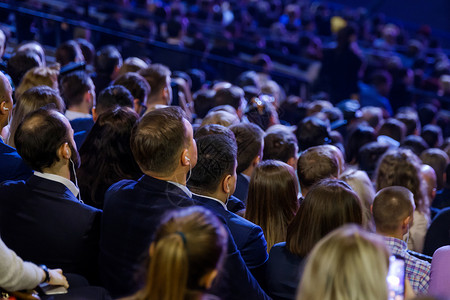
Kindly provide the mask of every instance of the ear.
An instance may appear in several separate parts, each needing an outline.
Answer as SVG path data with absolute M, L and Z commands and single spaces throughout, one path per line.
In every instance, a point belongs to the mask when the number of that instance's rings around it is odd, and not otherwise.
M 222 182 L 222 186 L 223 192 L 228 193 L 226 194 L 231 194 L 232 188 L 232 181 L 231 183 L 232 176 L 230 175 L 226 175 Z
M 411 216 L 406 217 L 404 220 L 403 218 L 402 225 L 402 229 L 405 233 L 410 224 L 411 220 Z
M 371 204 L 370 207 L 370 212 L 373 216 L 373 204 Z
M 295 169 L 297 169 L 297 159 L 294 155 L 294 157 L 289 158 L 287 162 L 287 164 L 294 168 Z
M 98 118 L 97 111 L 96 113 L 96 108 L 94 105 L 92 108 L 92 114 L 94 122 L 96 122 Z
M 199 285 L 206 288 L 207 289 L 211 288 L 212 284 L 218 273 L 217 269 L 214 269 L 206 274 L 200 278 Z
M 58 152 L 58 156 L 60 159 L 64 159 L 68 160 L 70 159 L 72 154 L 71 151 L 71 150 L 67 142 L 66 142 L 59 147 Z
M 7 115 L 11 112 L 9 111 L 13 108 L 8 108 L 5 101 L 2 101 L 0 105 L 0 114 L 3 115 Z
M 141 107 L 139 99 L 134 99 L 133 102 L 134 111 L 140 115 L 140 109 Z
M 254 166 L 258 165 L 261 160 L 261 158 L 259 154 L 257 157 L 256 156 L 252 162 L 253 167 Z
M 189 166 L 190 164 L 190 158 L 188 153 L 188 149 L 184 149 L 181 155 L 181 164 L 184 166 Z

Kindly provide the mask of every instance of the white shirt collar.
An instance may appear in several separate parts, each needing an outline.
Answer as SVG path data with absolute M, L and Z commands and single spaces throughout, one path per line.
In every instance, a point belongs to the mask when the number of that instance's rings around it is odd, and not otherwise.
M 68 110 L 66 110 L 65 115 L 68 120 L 71 121 L 75 119 L 84 118 L 92 118 L 92 115 L 88 114 L 89 113 L 84 113 Z
M 198 195 L 196 196 L 207 198 L 218 202 L 223 206 L 225 210 L 228 210 L 226 204 L 221 201 L 218 199 L 211 197 L 203 195 L 193 193 L 195 194 L 193 195 Z
M 171 181 L 167 181 L 172 184 L 173 184 L 178 187 L 190 198 L 192 198 L 192 192 L 184 185 L 180 184 L 176 182 Z
M 243 176 L 249 183 L 251 178 L 249 177 L 251 176 L 249 176 L 245 174 L 241 173 L 242 177 Z
M 58 182 L 66 186 L 72 193 L 76 198 L 79 194 L 79 190 L 77 186 L 71 181 L 61 176 L 53 174 L 47 173 L 43 173 L 36 171 L 34 171 L 34 175 L 39 177 L 53 181 Z

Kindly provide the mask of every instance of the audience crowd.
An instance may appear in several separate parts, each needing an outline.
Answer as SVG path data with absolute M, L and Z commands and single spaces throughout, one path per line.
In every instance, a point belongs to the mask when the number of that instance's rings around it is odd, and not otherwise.
M 119 40 L 96 46 L 67 32 L 67 39 L 57 47 L 54 64 L 44 46 L 35 41 L 21 43 L 10 53 L 0 53 L 5 57 L 0 79 L 0 292 L 16 294 L 26 289 L 37 289 L 43 299 L 292 299 L 393 299 L 386 280 L 393 255 L 405 261 L 405 300 L 418 296 L 450 298 L 450 272 L 440 265 L 450 255 L 450 114 L 445 97 L 450 94 L 450 62 L 425 27 L 410 39 L 406 31 L 378 16 L 370 18 L 361 11 L 338 14 L 324 5 L 285 3 L 281 1 L 234 1 L 219 3 L 212 1 L 176 1 L 172 3 L 147 3 L 146 8 L 158 18 L 140 23 L 138 34 L 148 31 L 152 38 L 183 48 L 189 48 L 227 57 L 240 54 L 243 35 L 259 47 L 255 55 L 270 48 L 318 62 L 322 65 L 311 83 L 313 93 L 305 100 L 271 79 L 269 56 L 257 56 L 263 72 L 245 71 L 233 82 L 210 77 L 205 70 L 176 70 L 145 57 L 124 56 Z M 190 18 L 222 26 L 224 38 L 216 40 L 210 49 Z M 36 287 L 42 283 L 68 288 L 67 294 L 50 296 Z M 430 90 L 432 96 L 419 97 L 412 89 Z M 335 45 L 322 50 L 322 40 L 333 41 Z M 144 3 L 123 1 L 123 8 Z M 120 24 L 117 16 L 104 22 Z M 265 41 L 266 32 L 274 36 Z M 440 264 L 433 257 L 438 252 Z

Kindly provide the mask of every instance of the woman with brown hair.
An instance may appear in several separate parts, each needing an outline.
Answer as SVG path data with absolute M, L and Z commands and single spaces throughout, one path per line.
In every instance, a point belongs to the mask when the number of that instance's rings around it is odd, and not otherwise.
M 304 259 L 311 251 L 318 241 L 331 231 L 347 223 L 355 223 L 361 225 L 363 220 L 362 205 L 358 195 L 343 181 L 332 179 L 325 179 L 312 187 L 301 204 L 297 214 L 287 228 L 286 242 L 274 245 L 270 251 L 266 274 L 266 282 L 269 295 L 276 299 L 294 299 L 295 293 L 302 271 L 300 267 Z
M 267 242 L 267 251 L 269 252 L 273 244 L 285 241 L 287 226 L 296 214 L 298 207 L 298 185 L 294 169 L 287 164 L 280 161 L 272 160 L 267 160 L 258 164 L 253 173 L 250 181 L 245 218 L 261 227 Z
M 426 184 L 421 175 L 421 161 L 410 149 L 397 149 L 391 150 L 384 154 L 381 158 L 376 171 L 376 187 L 377 191 L 390 186 L 402 186 L 408 189 L 413 193 L 416 209 L 413 216 L 414 222 L 410 230 L 408 240 L 408 249 L 418 252 L 422 252 L 424 243 L 425 235 L 428 228 L 430 215 L 429 206 L 429 200 L 426 191 Z
M 225 229 L 218 219 L 208 210 L 201 207 L 191 207 L 172 212 L 161 224 L 149 249 L 150 257 L 146 286 L 129 299 L 139 300 L 169 300 L 212 299 L 213 296 L 205 295 L 203 291 L 210 288 L 220 268 L 225 255 L 228 237 Z

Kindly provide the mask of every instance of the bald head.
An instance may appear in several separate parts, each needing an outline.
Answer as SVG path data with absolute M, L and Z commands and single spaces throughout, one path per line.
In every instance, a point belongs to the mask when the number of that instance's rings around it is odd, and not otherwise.
M 434 198 L 436 194 L 437 182 L 437 178 L 435 170 L 430 166 L 426 164 L 422 164 L 421 169 L 421 173 L 422 177 L 426 183 L 427 187 L 427 196 L 428 194 L 430 200 L 434 199 Z
M 406 188 L 398 186 L 391 186 L 380 190 L 376 195 L 373 204 L 372 210 L 377 232 L 382 234 L 389 235 L 397 232 L 402 225 L 402 223 L 407 217 L 412 216 L 415 209 L 414 198 L 413 194 Z

